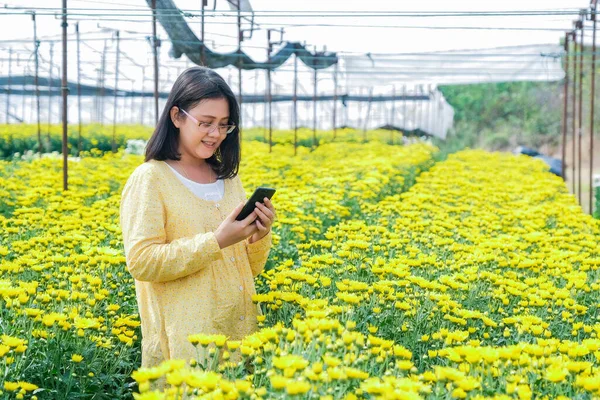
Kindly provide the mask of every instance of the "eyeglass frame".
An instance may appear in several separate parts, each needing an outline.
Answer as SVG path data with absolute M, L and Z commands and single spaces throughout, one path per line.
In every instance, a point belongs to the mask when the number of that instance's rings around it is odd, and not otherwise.
M 209 123 L 203 121 L 199 121 L 182 108 L 178 108 L 186 115 L 201 129 L 203 129 L 201 124 L 208 126 L 207 135 L 215 131 L 216 128 L 220 135 L 223 135 L 220 130 L 221 127 L 228 127 L 228 129 L 224 135 L 226 136 L 234 131 L 237 126 L 233 124 L 222 125 Z

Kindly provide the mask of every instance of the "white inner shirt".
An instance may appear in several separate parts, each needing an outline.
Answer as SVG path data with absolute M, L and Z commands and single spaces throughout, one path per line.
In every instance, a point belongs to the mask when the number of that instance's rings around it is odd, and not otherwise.
M 175 169 L 170 165 L 166 163 L 176 175 L 183 184 L 185 185 L 197 196 L 202 199 L 212 201 L 216 201 L 221 200 L 224 195 L 224 181 L 221 179 L 217 179 L 217 181 L 213 183 L 204 184 L 198 183 L 187 178 L 182 175 Z

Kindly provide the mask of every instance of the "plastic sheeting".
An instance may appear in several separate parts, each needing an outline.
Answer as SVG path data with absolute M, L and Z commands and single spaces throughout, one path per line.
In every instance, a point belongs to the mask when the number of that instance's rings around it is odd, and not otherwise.
M 347 81 L 348 85 L 395 85 L 407 83 L 446 85 L 447 84 L 465 84 L 491 82 L 526 81 L 556 81 L 564 79 L 564 72 L 562 65 L 563 48 L 558 45 L 550 44 L 546 45 L 533 45 L 502 47 L 485 49 L 422 53 L 414 53 L 387 55 L 370 54 L 358 56 L 343 56 L 345 70 L 360 72 L 348 74 Z
M 170 52 L 171 57 L 179 58 L 184 54 L 193 62 L 198 65 L 204 65 L 211 68 L 220 68 L 232 65 L 246 70 L 261 69 L 267 69 L 274 70 L 286 62 L 295 53 L 305 65 L 315 70 L 327 68 L 337 63 L 338 59 L 335 53 L 327 52 L 319 52 L 311 53 L 302 44 L 295 42 L 288 42 L 283 46 L 266 62 L 257 62 L 251 59 L 247 54 L 240 50 L 228 53 L 217 53 L 212 51 L 199 40 L 189 27 L 184 17 L 172 0 L 156 0 L 156 12 L 158 20 L 168 34 L 173 46 Z M 151 7 L 153 0 L 146 0 L 147 4 Z

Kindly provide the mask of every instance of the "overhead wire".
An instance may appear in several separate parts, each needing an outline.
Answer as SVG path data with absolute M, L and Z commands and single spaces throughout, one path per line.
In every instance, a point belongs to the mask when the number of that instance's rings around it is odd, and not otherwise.
M 255 10 L 251 12 L 242 11 L 243 14 L 251 14 L 255 16 L 280 18 L 288 16 L 296 18 L 301 17 L 378 17 L 456 17 L 461 16 L 471 17 L 492 16 L 496 17 L 531 16 L 579 16 L 582 9 L 567 9 L 530 10 L 508 11 L 504 10 L 494 11 L 399 11 L 331 10 Z M 149 7 L 125 8 L 112 11 L 108 11 L 104 8 L 86 8 L 70 7 L 66 14 L 79 15 L 108 16 L 113 15 L 141 16 L 152 15 L 152 11 Z M 197 10 L 176 9 L 176 11 L 159 9 L 161 15 L 172 16 L 201 17 Z M 208 9 L 204 11 L 205 15 L 210 17 L 214 15 L 222 16 L 233 15 L 237 16 L 238 11 L 225 9 L 221 10 L 212 10 Z M 62 17 L 62 7 L 34 7 L 38 10 L 52 11 L 50 15 L 58 14 Z M 28 10 L 32 7 L 15 6 L 9 7 L 5 5 L 4 10 Z M 35 14 L 44 15 L 44 13 L 37 10 Z M 96 14 L 91 11 L 98 11 Z

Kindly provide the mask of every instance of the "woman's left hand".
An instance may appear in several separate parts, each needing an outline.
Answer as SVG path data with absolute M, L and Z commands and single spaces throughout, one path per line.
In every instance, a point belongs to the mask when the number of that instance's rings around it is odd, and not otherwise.
M 255 221 L 258 231 L 251 236 L 249 240 L 250 243 L 253 243 L 261 239 L 268 234 L 274 221 L 275 221 L 276 215 L 275 209 L 272 203 L 269 198 L 264 197 L 264 204 L 257 201 L 255 211 L 258 217 Z

